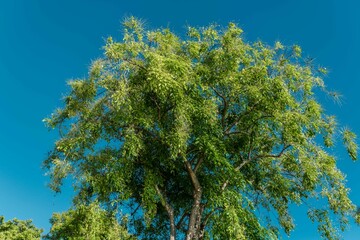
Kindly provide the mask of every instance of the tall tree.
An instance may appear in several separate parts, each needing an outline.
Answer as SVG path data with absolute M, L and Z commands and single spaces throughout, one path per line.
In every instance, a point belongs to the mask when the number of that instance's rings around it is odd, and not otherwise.
M 95 199 L 110 208 L 118 208 L 128 212 L 129 228 L 134 234 L 142 239 L 273 239 L 279 236 L 279 228 L 289 234 L 295 227 L 289 208 L 292 203 L 301 204 L 307 201 L 310 220 L 317 222 L 321 235 L 328 239 L 336 239 L 336 228 L 345 229 L 350 217 L 355 217 L 355 207 L 348 197 L 344 174 L 336 167 L 336 159 L 327 151 L 334 146 L 334 138 L 341 132 L 344 145 L 353 161 L 357 156 L 357 146 L 354 141 L 356 135 L 344 127 L 339 131 L 334 117 L 326 114 L 313 93 L 317 88 L 326 91 L 322 78 L 326 69 L 317 69 L 301 56 L 300 46 L 284 47 L 279 41 L 272 47 L 261 42 L 249 43 L 242 39 L 242 30 L 232 23 L 222 30 L 215 25 L 199 29 L 190 27 L 186 39 L 181 39 L 168 29 L 149 31 L 143 29 L 141 21 L 131 18 L 124 22 L 124 38 L 120 43 L 110 38 L 106 42 L 104 58 L 93 62 L 88 78 L 69 81 L 71 91 L 65 98 L 65 105 L 46 120 L 49 127 L 60 129 L 61 135 L 45 164 L 51 173 L 53 190 L 59 191 L 63 179 L 68 176 L 75 176 L 78 194 L 75 202 L 91 202 Z M 271 212 L 276 214 L 267 216 Z
M 15 219 L 7 221 L 6 222 L 4 216 L 0 216 L 0 239 L 13 240 L 40 240 L 41 238 L 41 234 L 43 230 L 35 227 L 31 220 L 21 220 Z

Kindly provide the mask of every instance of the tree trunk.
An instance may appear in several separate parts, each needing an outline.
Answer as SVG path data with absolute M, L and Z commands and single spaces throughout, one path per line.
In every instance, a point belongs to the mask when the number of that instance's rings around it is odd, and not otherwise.
M 185 166 L 190 177 L 194 188 L 193 197 L 194 199 L 190 216 L 187 233 L 186 236 L 186 240 L 189 240 L 198 239 L 198 233 L 199 227 L 197 223 L 199 222 L 198 218 L 201 218 L 200 213 L 201 204 L 202 190 L 201 186 L 194 171 L 193 171 L 190 163 L 186 161 Z
M 174 214 L 174 210 L 173 208 L 168 201 L 164 192 L 160 190 L 161 189 L 157 186 L 155 186 L 156 190 L 160 196 L 161 200 L 161 201 L 167 212 L 169 217 L 170 225 L 170 240 L 176 240 L 176 230 Z
M 200 204 L 201 200 L 202 192 L 201 188 L 194 190 L 194 202 L 192 208 L 191 214 L 190 216 L 188 228 L 186 240 L 189 240 L 198 239 L 198 233 L 199 227 L 197 223 L 198 223 L 198 218 L 201 218 L 200 213 Z
M 172 210 L 170 214 L 169 213 L 170 225 L 170 238 L 168 239 L 172 240 L 176 240 L 176 232 L 175 223 L 174 214 Z

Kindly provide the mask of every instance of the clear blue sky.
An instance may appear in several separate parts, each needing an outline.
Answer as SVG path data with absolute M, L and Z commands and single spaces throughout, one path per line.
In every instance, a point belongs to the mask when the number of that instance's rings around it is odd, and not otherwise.
M 223 25 L 230 21 L 238 22 L 245 32 L 245 38 L 250 41 L 261 39 L 270 44 L 278 40 L 288 44 L 296 43 L 303 47 L 304 55 L 314 57 L 317 63 L 327 67 L 331 72 L 325 80 L 328 87 L 340 91 L 344 96 L 342 106 L 333 104 L 331 100 L 324 99 L 323 103 L 328 113 L 336 114 L 341 124 L 349 126 L 360 136 L 360 110 L 358 106 L 360 102 L 359 88 L 360 84 L 360 3 L 355 0 L 271 0 L 244 1 L 238 0 L 223 0 L 219 1 L 203 0 L 162 1 L 156 0 L 149 1 L 93 0 L 64 0 L 60 1 L 38 0 L 1 0 L 0 5 L 0 111 L 0 214 L 8 218 L 32 219 L 37 226 L 48 230 L 49 226 L 48 220 L 53 212 L 66 210 L 70 205 L 72 192 L 68 186 L 63 193 L 55 196 L 46 185 L 48 181 L 40 167 L 56 137 L 56 132 L 49 132 L 44 126 L 41 120 L 46 117 L 57 107 L 61 105 L 61 98 L 67 91 L 65 83 L 68 79 L 86 76 L 89 63 L 102 55 L 101 49 L 105 38 L 111 35 L 121 40 L 120 20 L 127 16 L 132 15 L 145 19 L 150 28 L 168 26 L 179 34 L 183 34 L 187 25 L 201 26 L 216 22 Z M 345 154 L 342 148 L 335 150 L 340 168 L 347 174 L 352 200 L 360 205 L 360 163 L 354 164 Z M 290 239 L 318 239 L 314 229 L 304 216 L 306 212 L 302 209 L 293 209 L 298 227 Z M 345 239 L 360 239 L 360 227 L 353 227 L 343 235 Z

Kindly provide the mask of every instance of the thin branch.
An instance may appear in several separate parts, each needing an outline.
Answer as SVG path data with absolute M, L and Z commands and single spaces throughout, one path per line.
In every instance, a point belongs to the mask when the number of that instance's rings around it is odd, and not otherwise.
M 284 147 L 279 154 L 275 155 L 274 154 L 264 155 L 259 155 L 255 157 L 255 160 L 261 158 L 280 158 L 289 147 L 291 147 L 290 143 L 289 145 L 284 146 Z
M 190 155 L 188 161 L 189 161 L 192 165 L 195 159 L 198 154 L 199 153 L 195 151 L 199 151 L 198 150 L 194 148 L 194 149 L 191 150 L 186 153 L 187 154 L 185 155 Z M 192 156 L 189 154 L 193 153 L 193 156 Z
M 184 210 L 184 213 L 183 214 L 176 225 L 176 228 L 179 229 L 180 229 L 182 223 L 185 218 L 191 214 L 187 211 L 189 210 Z
M 145 70 L 147 69 L 143 66 L 139 64 L 128 58 L 124 58 L 123 61 L 127 62 L 144 70 Z
M 253 109 L 256 105 L 257 107 L 258 102 L 255 103 L 250 107 L 242 114 L 229 126 L 224 130 L 224 134 L 228 134 L 232 128 L 240 122 L 242 118 L 249 114 Z
M 108 90 L 104 89 L 103 90 L 98 92 L 95 97 L 98 97 L 107 91 Z
M 221 209 L 219 206 L 218 208 L 216 208 L 210 211 L 204 218 L 204 219 L 201 224 L 200 228 L 200 232 L 199 239 L 203 239 L 205 231 L 204 231 L 208 221 L 213 214 L 217 211 Z
M 275 155 L 261 155 L 254 157 L 256 158 L 251 158 L 251 148 L 248 154 L 248 158 L 244 161 L 238 166 L 235 169 L 235 171 L 239 171 L 242 167 L 248 163 L 253 160 L 256 160 L 260 158 L 268 158 L 270 157 L 277 158 L 281 157 L 288 148 L 292 146 L 289 144 L 284 147 L 279 154 Z M 222 184 L 221 191 L 224 191 L 227 186 L 229 182 L 229 180 L 227 180 Z
M 225 132 L 224 135 L 228 136 L 238 134 L 247 134 L 247 132 L 245 131 L 235 131 L 231 132 Z
M 139 203 L 138 205 L 135 209 L 130 215 L 130 216 L 134 216 L 134 215 L 140 207 L 141 206 Z
M 159 123 L 161 119 L 161 109 L 155 98 L 151 97 L 150 97 L 153 101 L 155 104 L 157 108 L 158 118 Z
M 204 159 L 204 157 L 201 157 L 197 163 L 193 171 L 194 171 L 195 175 L 197 171 L 201 165 Z
M 225 97 L 219 92 L 214 88 L 212 86 L 212 89 L 216 94 L 217 95 L 222 99 L 224 105 L 222 111 L 222 117 L 221 122 L 223 129 L 225 126 L 225 122 L 226 114 L 228 107 L 228 103 Z

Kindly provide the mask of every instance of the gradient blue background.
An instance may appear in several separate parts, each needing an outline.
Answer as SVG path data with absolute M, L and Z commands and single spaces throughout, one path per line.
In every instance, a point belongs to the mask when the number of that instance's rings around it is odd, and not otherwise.
M 68 90 L 64 82 L 72 78 L 85 77 L 91 60 L 101 57 L 104 39 L 111 35 L 121 40 L 120 21 L 126 16 L 132 15 L 146 20 L 148 27 L 153 28 L 168 26 L 179 34 L 184 34 L 186 25 L 201 26 L 216 22 L 225 26 L 229 21 L 235 21 L 244 29 L 246 40 L 253 41 L 260 39 L 272 45 L 277 39 L 289 45 L 295 43 L 301 45 L 305 56 L 314 57 L 317 63 L 328 68 L 331 72 L 325 80 L 329 89 L 336 89 L 344 95 L 342 105 L 336 105 L 329 99 L 321 99 L 328 113 L 336 114 L 341 124 L 349 126 L 360 136 L 360 111 L 358 107 L 360 100 L 359 88 L 360 84 L 360 3 L 355 0 L 276 0 L 239 1 L 231 0 L 212 1 L 200 0 L 166 1 L 64 0 L 0 0 L 0 203 L 0 214 L 9 219 L 16 217 L 22 219 L 32 219 L 37 226 L 44 228 L 46 233 L 50 226 L 48 220 L 53 212 L 66 210 L 70 206 L 72 193 L 69 183 L 65 187 L 63 193 L 55 196 L 46 185 L 48 180 L 41 168 L 41 164 L 57 136 L 56 131 L 50 132 L 42 124 L 42 119 L 48 116 L 57 107 L 61 106 L 61 98 Z M 346 155 L 343 148 L 338 147 L 335 152 L 340 168 L 346 173 L 353 201 L 360 205 L 360 164 L 353 163 Z M 293 209 L 298 227 L 289 239 L 319 239 L 315 228 L 306 218 L 305 208 Z M 344 235 L 344 239 L 360 239 L 360 229 L 354 225 Z

